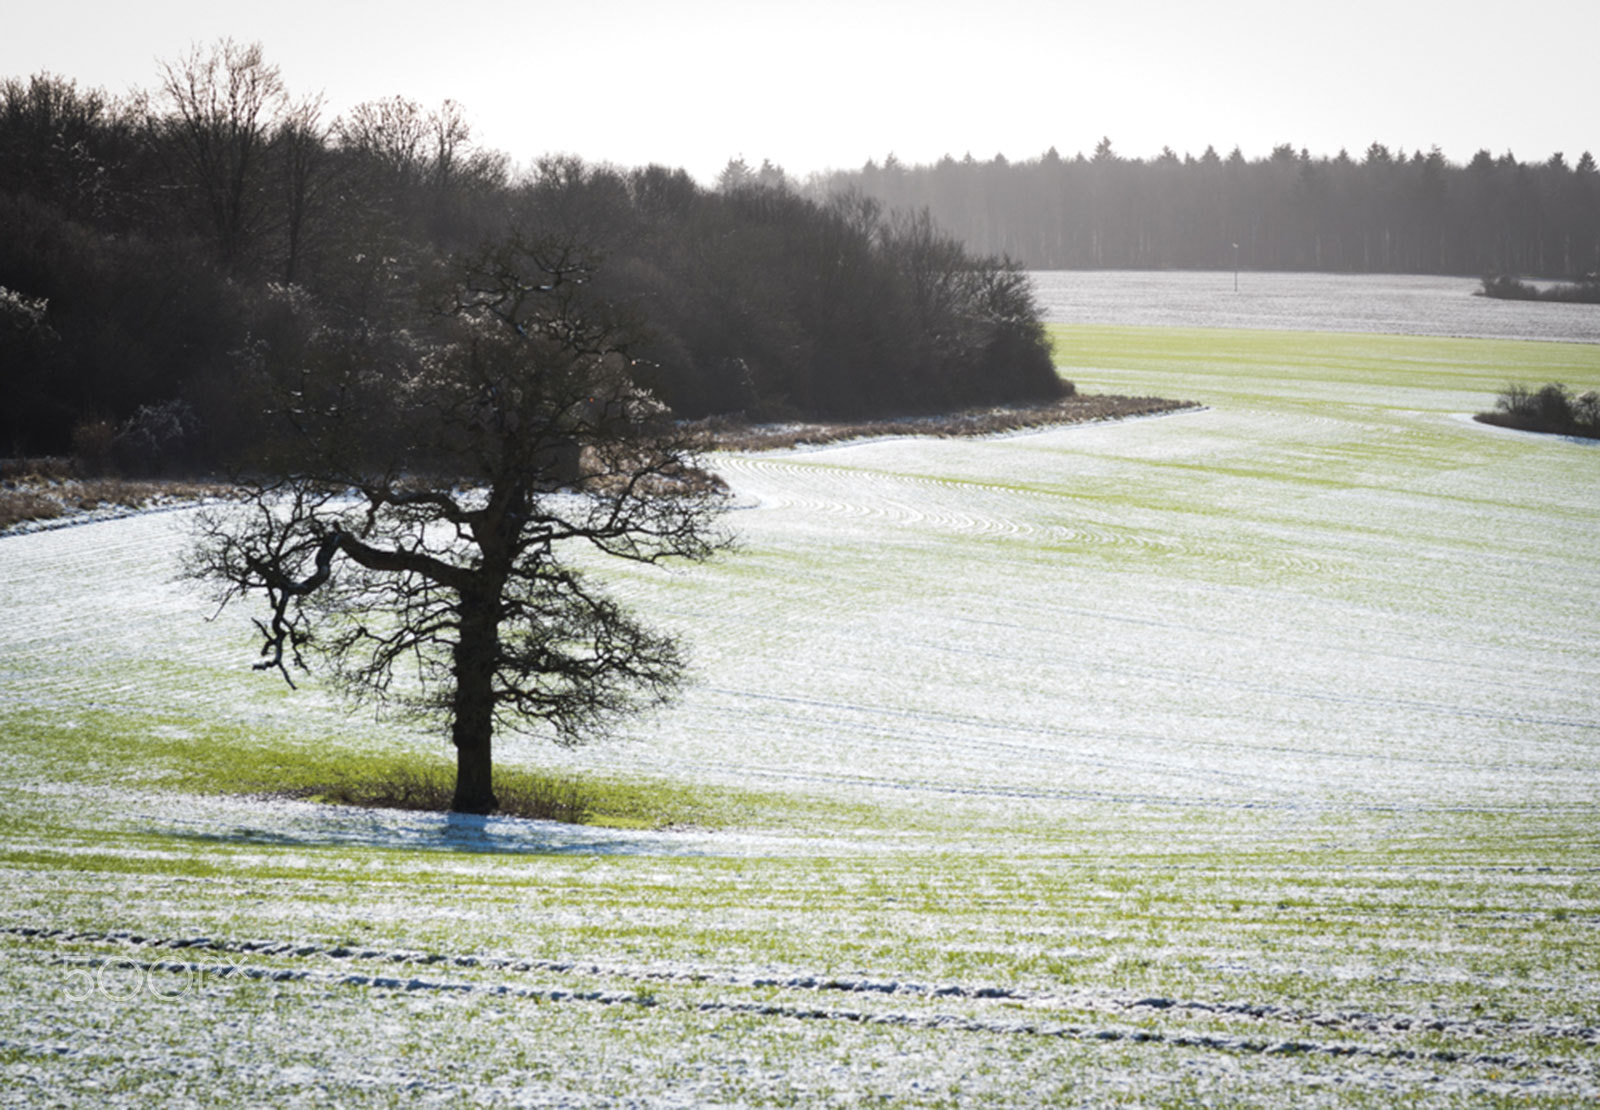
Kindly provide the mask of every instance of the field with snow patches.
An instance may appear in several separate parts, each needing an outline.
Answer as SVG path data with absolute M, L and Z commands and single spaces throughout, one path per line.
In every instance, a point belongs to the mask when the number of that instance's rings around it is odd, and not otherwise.
M 629 726 L 620 740 L 567 753 L 528 739 L 501 747 L 502 763 L 627 781 L 706 800 L 692 827 L 635 831 L 350 810 L 201 789 L 239 760 L 266 767 L 444 745 L 254 672 L 245 613 L 208 624 L 209 604 L 173 576 L 189 521 L 182 510 L 0 539 L 0 1104 L 1042 1105 L 1175 1104 L 1390 1106 L 1398 1102 L 1571 1105 L 1600 1095 L 1600 445 L 1491 429 L 1467 419 L 1509 381 L 1600 388 L 1597 344 L 1073 325 L 1055 331 L 1064 372 L 1088 392 L 1158 393 L 1207 405 L 1181 415 L 980 440 L 890 440 L 716 460 L 737 496 L 738 552 L 700 569 L 609 569 L 616 591 L 689 641 L 698 676 L 678 707 Z

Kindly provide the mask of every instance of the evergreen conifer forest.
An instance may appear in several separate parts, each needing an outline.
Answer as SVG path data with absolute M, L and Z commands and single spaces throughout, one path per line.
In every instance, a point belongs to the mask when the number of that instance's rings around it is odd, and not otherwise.
M 1363 151 L 1326 154 L 1281 143 L 1265 158 L 1249 159 L 1236 147 L 1224 158 L 1211 146 L 1198 156 L 1165 149 L 1155 158 L 1123 157 L 1105 137 L 1090 155 L 1063 156 L 1053 148 L 1034 160 L 943 158 L 933 165 L 905 165 L 893 156 L 824 178 L 826 190 L 855 189 L 891 207 L 926 208 L 937 222 L 974 251 L 1004 253 L 1033 269 L 1235 269 L 1375 273 L 1534 276 L 1569 280 L 1600 270 L 1600 173 L 1590 150 L 1531 164 L 1481 148 L 1464 166 L 1447 160 L 1437 147 L 1408 153 L 1375 141 Z

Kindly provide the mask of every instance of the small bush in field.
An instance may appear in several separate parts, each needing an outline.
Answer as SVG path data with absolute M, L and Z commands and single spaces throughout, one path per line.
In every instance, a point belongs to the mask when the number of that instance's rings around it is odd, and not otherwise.
M 1553 382 L 1534 390 L 1515 384 L 1510 385 L 1498 396 L 1494 411 L 1477 414 L 1476 419 L 1482 422 L 1519 429 L 1590 438 L 1600 438 L 1600 392 L 1591 390 L 1575 397 L 1564 384 Z

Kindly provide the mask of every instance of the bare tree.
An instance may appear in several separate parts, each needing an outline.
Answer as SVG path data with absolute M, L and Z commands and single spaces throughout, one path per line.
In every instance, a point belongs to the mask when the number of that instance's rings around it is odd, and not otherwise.
M 441 190 L 448 188 L 461 169 L 460 165 L 471 139 L 471 129 L 459 104 L 447 98 L 437 110 L 429 115 L 427 121 L 432 147 L 430 165 L 434 188 Z
M 433 128 L 419 104 L 400 96 L 359 104 L 336 123 L 334 129 L 342 148 L 358 155 L 383 173 L 387 180 L 386 184 L 397 193 L 403 194 L 424 180 L 430 158 L 428 144 Z
M 471 227 L 473 199 L 505 188 L 508 173 L 506 156 L 474 145 L 471 128 L 461 105 L 447 98 L 432 112 L 406 98 L 397 96 L 359 104 L 336 122 L 332 132 L 355 177 L 357 190 L 374 210 L 387 216 L 391 230 L 403 235 L 419 235 L 443 242 L 478 242 L 482 231 Z
M 325 204 L 325 196 L 334 181 L 326 127 L 321 123 L 322 97 L 317 96 L 292 105 L 283 114 L 272 136 L 282 208 L 284 247 L 283 281 L 291 285 L 299 278 L 310 230 Z
M 453 809 L 479 814 L 494 810 L 491 743 L 495 728 L 546 725 L 561 744 L 586 740 L 622 713 L 666 701 L 679 681 L 683 661 L 675 641 L 645 627 L 602 593 L 577 566 L 584 549 L 641 563 L 706 559 L 727 542 L 714 521 L 724 499 L 721 484 L 696 466 L 697 447 L 632 380 L 624 328 L 600 306 L 583 303 L 592 262 L 580 249 L 515 237 L 456 266 L 426 339 L 382 346 L 357 337 L 323 337 L 320 358 L 276 369 L 283 447 L 245 509 L 207 516 L 193 557 L 193 571 L 217 582 L 222 601 L 264 594 L 261 669 L 305 669 L 307 652 L 320 655 L 352 694 L 449 723 L 459 765 Z
M 278 68 L 266 64 L 259 44 L 242 45 L 225 38 L 206 51 L 196 47 L 180 60 L 162 65 L 162 98 L 172 114 L 151 121 L 176 157 L 179 178 L 192 190 L 196 200 L 194 209 L 203 230 L 214 239 L 221 261 L 228 267 L 236 266 L 254 234 L 264 202 L 260 176 L 277 117 L 287 99 Z

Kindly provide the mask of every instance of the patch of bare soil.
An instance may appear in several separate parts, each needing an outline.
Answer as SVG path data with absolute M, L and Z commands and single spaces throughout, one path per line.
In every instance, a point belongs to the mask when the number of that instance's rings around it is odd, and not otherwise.
M 1201 407 L 1194 402 L 1148 397 L 1129 397 L 1110 395 L 1075 395 L 1045 404 L 972 409 L 949 414 L 854 422 L 752 424 L 727 417 L 714 417 L 691 424 L 689 429 L 706 435 L 717 449 L 735 451 L 765 451 L 875 437 L 912 435 L 942 437 L 990 435 L 1042 427 L 1138 417 Z

